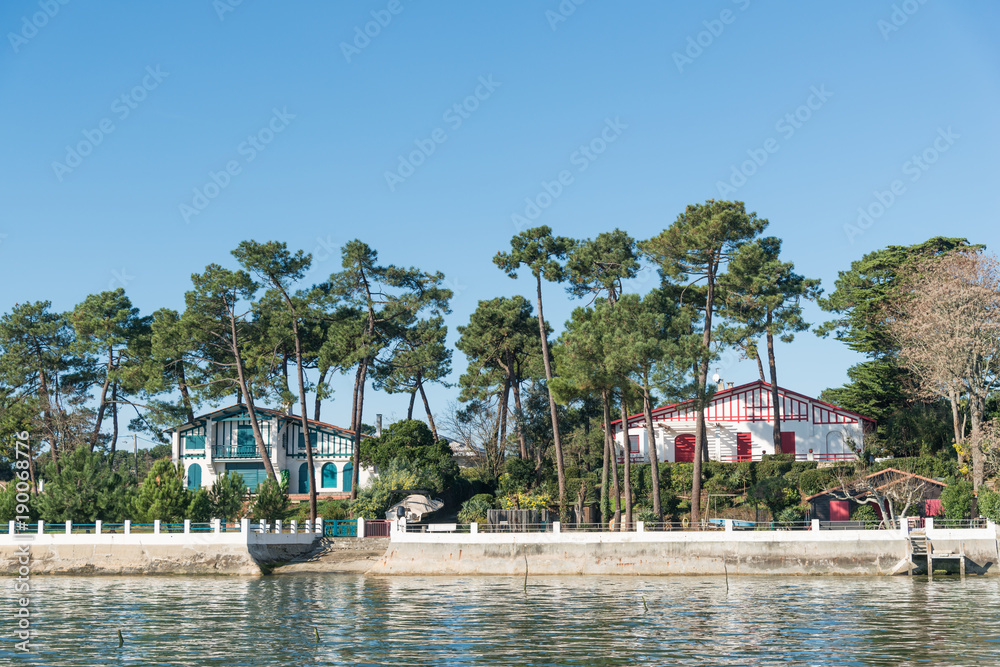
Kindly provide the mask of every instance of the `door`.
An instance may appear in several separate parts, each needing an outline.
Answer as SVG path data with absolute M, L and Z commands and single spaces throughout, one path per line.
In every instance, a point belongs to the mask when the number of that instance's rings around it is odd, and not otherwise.
M 258 456 L 258 452 L 252 428 L 250 424 L 238 424 L 236 434 L 237 456 L 244 457 L 251 457 Z
M 752 435 L 748 433 L 737 433 L 737 461 L 748 461 L 752 460 Z
M 301 463 L 298 474 L 298 494 L 309 494 L 309 486 L 308 463 Z
M 682 434 L 675 437 L 675 445 L 674 462 L 688 462 L 693 463 L 695 450 L 695 436 L 692 434 Z
M 849 506 L 849 501 L 845 500 L 831 500 L 829 504 L 830 506 L 830 521 L 848 521 L 850 517 Z
M 795 433 L 793 432 L 781 432 L 780 436 L 781 448 L 781 452 L 785 454 L 796 454 Z
M 941 501 L 940 499 L 925 499 L 924 504 L 924 515 L 927 517 L 934 517 L 942 514 Z
M 195 463 L 188 467 L 188 483 L 187 488 L 193 490 L 201 489 L 201 465 Z
M 321 479 L 321 489 L 337 489 L 337 476 L 338 474 L 336 465 L 333 463 L 326 463 L 322 466 Z

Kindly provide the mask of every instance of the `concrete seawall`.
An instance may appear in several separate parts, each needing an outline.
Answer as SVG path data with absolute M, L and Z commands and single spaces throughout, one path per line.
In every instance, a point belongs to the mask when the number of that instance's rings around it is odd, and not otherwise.
M 719 575 L 723 574 L 826 575 L 879 575 L 906 574 L 915 563 L 918 572 L 927 562 L 919 556 L 911 557 L 911 544 L 905 530 L 834 530 L 828 531 L 735 531 L 605 533 L 485 533 L 473 534 L 395 533 L 387 553 L 369 570 L 368 575 L 522 575 L 527 571 L 531 575 Z M 966 554 L 967 574 L 998 574 L 997 530 L 993 528 L 928 531 L 928 538 L 936 550 Z M 958 561 L 935 561 L 934 569 L 957 569 Z
M 33 575 L 52 574 L 138 575 L 149 574 L 215 574 L 260 576 L 270 563 L 290 560 L 313 549 L 317 535 L 304 533 L 292 534 L 244 533 L 178 533 L 88 534 L 0 535 L 0 572 L 16 575 L 25 564 Z

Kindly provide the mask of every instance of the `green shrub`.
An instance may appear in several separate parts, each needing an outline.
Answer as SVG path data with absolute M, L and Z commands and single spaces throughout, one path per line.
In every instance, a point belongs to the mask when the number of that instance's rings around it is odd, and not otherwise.
M 870 504 L 863 504 L 856 507 L 852 512 L 850 516 L 851 521 L 864 522 L 866 528 L 871 529 L 877 527 L 879 523 L 878 517 L 874 507 Z
M 1000 522 L 1000 493 L 992 491 L 981 491 L 978 496 L 978 508 L 981 515 L 994 522 Z
M 191 492 L 183 486 L 183 468 L 177 466 L 168 459 L 161 459 L 154 463 L 131 503 L 132 513 L 132 520 L 141 523 L 151 523 L 156 520 L 164 522 L 176 522 L 185 518 L 191 502 Z
M 62 452 L 58 474 L 51 461 L 45 465 L 43 475 L 45 492 L 32 497 L 30 504 L 39 518 L 47 522 L 61 522 L 70 520 L 76 523 L 93 523 L 99 519 L 106 522 L 120 522 L 126 519 L 138 520 L 130 512 L 131 496 L 135 489 L 130 479 L 113 470 L 108 459 L 100 452 L 90 452 L 86 446 L 81 446 L 71 452 Z M 176 469 L 167 460 L 159 462 L 162 469 L 169 469 L 176 481 L 176 493 L 182 499 L 176 513 L 177 517 L 183 514 L 189 501 Z
M 22 484 L 29 483 L 16 478 L 9 481 L 4 489 L 0 493 L 0 522 L 4 526 L 8 525 L 9 521 L 15 520 L 18 515 L 16 496 L 18 496 L 17 485 L 20 481 Z M 35 506 L 35 497 L 30 495 L 32 491 L 28 490 L 29 498 L 26 504 L 28 509 L 28 520 L 33 521 L 37 520 L 37 512 Z
M 796 524 L 802 522 L 804 519 L 804 512 L 802 506 L 790 506 L 781 510 L 775 518 L 776 522 L 784 524 Z
M 199 488 L 193 494 L 187 512 L 187 517 L 193 522 L 208 522 L 212 517 L 211 504 L 208 491 L 203 488 Z
M 383 469 L 378 476 L 372 478 L 367 485 L 359 489 L 357 499 L 350 505 L 354 515 L 370 520 L 385 518 L 385 513 L 392 504 L 402 498 L 397 491 L 422 489 L 431 490 L 438 488 L 440 477 L 436 471 L 429 467 L 422 467 L 401 457 L 392 461 L 387 468 Z
M 654 523 L 661 520 L 656 515 L 651 507 L 642 505 L 633 508 L 633 521 L 641 521 L 647 523 Z
M 692 489 L 693 467 L 693 463 L 674 463 L 671 473 L 671 486 L 674 492 L 678 494 L 690 494 Z
M 513 492 L 520 492 L 528 489 L 535 483 L 535 466 L 534 462 L 524 459 L 518 458 L 510 458 L 505 461 L 504 468 L 504 473 L 507 478 L 505 481 L 505 489 L 508 493 Z M 572 475 L 566 474 L 567 477 L 572 476 L 578 476 L 578 468 L 577 475 Z
M 836 479 L 829 469 L 814 469 L 805 470 L 799 475 L 798 482 L 798 486 L 802 494 L 806 496 L 811 496 L 819 493 L 835 485 Z
M 254 520 L 264 520 L 268 521 L 282 519 L 286 516 L 289 504 L 288 489 L 286 482 L 268 478 L 258 486 L 250 508 L 251 516 Z
M 244 499 L 246 495 L 246 485 L 242 476 L 238 473 L 228 471 L 216 479 L 208 493 L 212 517 L 227 521 L 231 521 L 237 519 L 242 510 Z
M 958 520 L 970 518 L 972 507 L 973 493 L 972 484 L 965 480 L 958 480 L 950 478 L 948 484 L 943 490 L 941 496 L 941 504 L 945 520 Z
M 458 520 L 462 523 L 485 523 L 488 510 L 495 509 L 495 500 L 493 496 L 488 494 L 479 494 L 464 502 L 458 514 Z

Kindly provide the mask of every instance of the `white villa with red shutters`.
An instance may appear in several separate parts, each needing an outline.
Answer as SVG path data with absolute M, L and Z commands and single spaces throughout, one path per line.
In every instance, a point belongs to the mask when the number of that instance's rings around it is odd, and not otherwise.
M 714 461 L 743 461 L 760 460 L 762 454 L 774 454 L 771 385 L 760 380 L 739 386 L 721 387 L 713 396 L 705 411 L 708 458 Z M 779 387 L 782 453 L 794 453 L 796 460 L 850 460 L 857 457 L 848 442 L 862 449 L 865 434 L 874 428 L 874 420 L 807 396 Z M 697 413 L 693 399 L 655 409 L 651 412 L 658 459 L 662 462 L 692 462 L 695 450 L 695 429 Z M 644 414 L 628 417 L 628 436 L 631 463 L 649 463 L 649 446 Z M 623 444 L 621 418 L 611 424 L 619 448 Z
M 166 430 L 172 441 L 172 460 L 184 466 L 186 486 L 191 489 L 210 488 L 217 478 L 228 471 L 239 472 L 252 492 L 266 477 L 264 463 L 254 438 L 247 408 L 242 404 L 236 404 L 198 416 L 192 422 Z M 257 406 L 255 411 L 270 461 L 276 473 L 285 472 L 289 479 L 289 490 L 292 495 L 309 493 L 308 467 L 300 417 Z M 317 493 L 325 496 L 350 493 L 353 467 L 353 433 L 347 429 L 309 419 Z M 363 467 L 359 473 L 359 484 L 364 485 L 372 473 Z

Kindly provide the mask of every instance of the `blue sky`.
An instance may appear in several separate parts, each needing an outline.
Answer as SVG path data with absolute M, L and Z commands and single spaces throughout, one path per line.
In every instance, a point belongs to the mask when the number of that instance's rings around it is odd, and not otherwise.
M 378 250 L 382 261 L 444 271 L 455 294 L 449 339 L 482 299 L 534 291 L 530 281 L 507 279 L 490 261 L 518 230 L 514 214 L 578 239 L 620 226 L 639 239 L 653 237 L 690 204 L 713 198 L 739 199 L 771 223 L 767 233 L 783 238 L 785 258 L 830 290 L 838 272 L 869 250 L 945 235 L 963 236 L 997 249 L 1000 47 L 995 37 L 1000 6 L 969 2 L 766 3 L 752 0 L 695 3 L 453 2 L 157 2 L 9 1 L 0 5 L 0 312 L 19 302 L 49 299 L 57 309 L 70 309 L 88 294 L 122 285 L 145 314 L 163 306 L 181 308 L 190 277 L 211 262 L 231 263 L 229 252 L 241 239 L 281 240 L 315 254 L 315 280 L 339 269 L 339 245 L 358 237 Z M 855 357 L 838 342 L 806 334 L 777 349 L 780 383 L 809 395 L 842 383 Z M 407 398 L 371 392 L 366 399 L 366 422 L 380 411 L 388 422 L 405 416 Z M 578 303 L 552 284 L 545 287 L 546 316 L 558 331 Z M 350 378 L 343 378 L 322 416 L 335 424 L 349 422 Z M 736 383 L 754 379 L 755 367 L 723 359 L 719 373 Z M 434 388 L 431 407 L 441 414 L 457 392 Z M 633 287 L 641 292 L 657 282 L 649 270 Z M 465 363 L 456 351 L 455 380 Z M 811 307 L 812 322 L 825 316 Z

